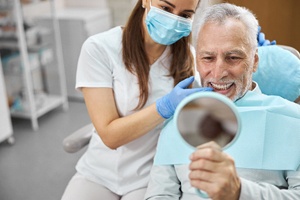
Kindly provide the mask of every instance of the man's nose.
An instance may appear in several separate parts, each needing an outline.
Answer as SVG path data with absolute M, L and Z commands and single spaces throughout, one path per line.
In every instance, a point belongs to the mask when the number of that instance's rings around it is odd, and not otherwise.
M 219 80 L 228 75 L 228 73 L 227 69 L 226 64 L 222 59 L 218 59 L 215 64 L 214 68 L 212 69 L 212 73 L 213 77 L 215 80 Z

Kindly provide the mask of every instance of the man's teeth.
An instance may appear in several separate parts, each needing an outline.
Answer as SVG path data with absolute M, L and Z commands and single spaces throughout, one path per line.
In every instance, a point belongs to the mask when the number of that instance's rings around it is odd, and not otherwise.
M 233 83 L 224 84 L 220 85 L 222 84 L 217 84 L 211 83 L 212 86 L 216 89 L 221 90 L 225 90 L 229 88 L 232 84 Z

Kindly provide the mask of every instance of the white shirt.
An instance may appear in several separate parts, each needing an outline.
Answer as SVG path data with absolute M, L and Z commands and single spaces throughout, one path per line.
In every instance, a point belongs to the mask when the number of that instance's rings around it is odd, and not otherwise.
M 114 150 L 107 147 L 95 131 L 90 142 L 87 150 L 77 163 L 76 170 L 90 180 L 106 186 L 112 191 L 120 195 L 122 195 L 139 188 L 146 187 L 149 179 L 149 175 L 152 164 L 158 138 L 162 125 L 162 123 L 153 130 L 139 138 Z M 121 27 L 117 27 L 105 32 L 92 36 L 85 41 L 82 48 L 78 63 L 76 86 L 77 90 L 83 87 L 107 87 L 113 89 L 117 108 L 120 116 L 126 116 L 132 114 L 134 108 L 138 105 L 139 90 L 137 77 L 127 71 L 122 60 L 122 31 Z M 145 106 L 152 104 L 160 97 L 168 93 L 173 87 L 174 79 L 168 76 L 171 57 L 169 54 L 170 49 L 167 47 L 163 54 L 155 63 L 151 65 L 149 81 L 150 81 L 149 92 L 149 97 Z

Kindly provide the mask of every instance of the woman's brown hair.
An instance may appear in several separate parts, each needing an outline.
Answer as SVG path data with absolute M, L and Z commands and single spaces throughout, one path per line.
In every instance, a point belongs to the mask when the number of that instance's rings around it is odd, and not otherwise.
M 145 105 L 149 95 L 149 81 L 150 63 L 146 53 L 143 36 L 145 35 L 142 22 L 145 9 L 142 6 L 142 0 L 139 0 L 133 10 L 125 27 L 123 31 L 123 37 L 122 42 L 123 48 L 122 52 L 123 60 L 127 70 L 136 75 L 138 79 L 140 94 L 139 98 L 139 102 L 136 109 L 140 109 Z M 174 78 L 174 86 L 182 80 L 193 75 L 194 73 L 194 58 L 190 49 L 191 35 L 182 38 L 175 43 L 171 45 L 171 50 L 172 58 L 169 77 L 170 76 Z

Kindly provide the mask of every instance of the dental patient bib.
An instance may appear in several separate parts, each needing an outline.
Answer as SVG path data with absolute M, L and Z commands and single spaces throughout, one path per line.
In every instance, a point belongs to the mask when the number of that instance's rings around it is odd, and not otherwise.
M 241 168 L 245 168 L 271 170 L 296 170 L 300 164 L 300 105 L 289 101 L 277 96 L 269 96 L 262 94 L 258 88 L 254 91 L 248 91 L 244 97 L 235 102 L 241 121 L 241 131 L 236 141 L 223 151 L 234 157 L 236 167 Z M 154 161 L 154 165 L 177 165 L 190 163 L 189 157 L 195 150 L 195 148 L 186 143 L 182 138 L 176 127 L 177 127 L 173 118 L 165 122 L 165 126 L 162 131 L 159 138 L 156 155 Z

